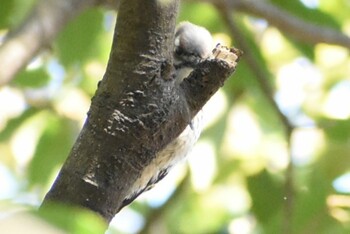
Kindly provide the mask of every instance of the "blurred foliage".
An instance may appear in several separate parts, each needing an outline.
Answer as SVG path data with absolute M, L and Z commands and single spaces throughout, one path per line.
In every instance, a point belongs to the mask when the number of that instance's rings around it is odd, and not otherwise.
M 69 207 L 62 204 L 51 204 L 44 206 L 46 207 L 38 212 L 32 212 L 42 218 L 46 221 L 53 224 L 63 230 L 67 233 L 78 234 L 88 234 L 103 233 L 106 225 L 103 219 L 99 216 L 92 212 L 88 210 L 74 207 Z
M 38 69 L 29 70 L 29 71 L 26 70 L 22 72 L 20 72 L 14 81 L 14 85 L 15 84 L 19 87 L 25 88 L 26 87 L 40 87 L 44 86 L 48 84 L 50 80 L 50 77 L 46 70 L 42 68 L 38 68 Z
M 34 0 L 0 0 L 0 7 L 1 5 L 0 12 L 0 30 L 9 28 L 19 24 L 23 19 L 27 13 L 28 11 L 33 5 L 36 1 Z
M 86 60 L 91 59 L 97 59 L 99 55 L 101 50 L 99 44 L 102 43 L 98 41 L 99 37 L 104 30 L 102 26 L 103 22 L 103 12 L 96 10 L 89 10 L 76 19 L 71 22 L 61 33 L 57 40 L 56 47 L 57 45 L 57 54 L 60 62 L 66 67 L 72 66 L 72 65 L 86 62 Z
M 116 216 L 109 229 L 108 233 L 232 233 L 283 233 L 289 227 L 293 233 L 350 233 L 350 190 L 349 186 L 350 156 L 350 86 L 349 51 L 338 46 L 306 44 L 290 38 L 261 19 L 237 13 L 233 17 L 250 49 L 240 61 L 237 70 L 208 106 L 209 112 L 209 122 L 188 163 L 189 169 L 181 165 L 158 185 Z M 1 213 L 12 212 L 20 207 L 37 207 L 52 183 L 75 140 L 84 121 L 88 105 L 106 66 L 113 33 L 115 14 L 103 9 L 90 9 L 75 19 L 62 31 L 50 50 L 40 55 L 6 87 L 0 88 L 0 185 Z M 313 1 L 292 1 L 270 0 L 278 7 L 310 23 L 350 31 L 349 1 L 344 0 L 332 1 L 320 0 L 311 8 L 304 4 Z M 186 20 L 202 25 L 212 32 L 216 40 L 227 45 L 237 45 L 218 10 L 208 3 L 189 2 L 183 1 L 179 21 Z M 103 224 L 90 214 L 73 211 L 74 215 L 65 216 L 65 208 L 57 207 L 45 214 L 46 219 L 70 233 L 93 233 L 103 229 Z M 0 29 L 5 31 L 20 22 L 35 1 L 0 0 Z M 274 90 L 268 94 L 261 88 L 261 80 L 247 61 L 249 54 L 253 55 L 260 73 L 267 77 L 266 84 Z M 277 111 L 272 106 L 267 95 L 273 97 L 282 113 L 286 115 L 294 128 L 289 137 Z

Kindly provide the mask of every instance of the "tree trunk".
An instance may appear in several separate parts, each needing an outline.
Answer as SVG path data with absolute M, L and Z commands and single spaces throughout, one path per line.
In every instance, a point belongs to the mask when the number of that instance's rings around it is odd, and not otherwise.
M 175 26 L 179 0 L 121 0 L 113 42 L 107 69 L 94 97 L 83 128 L 55 182 L 45 198 L 42 207 L 51 202 L 59 202 L 84 207 L 98 213 L 109 223 L 119 209 L 124 198 L 130 193 L 130 189 L 142 171 L 154 158 L 157 152 L 162 149 L 182 132 L 194 116 L 217 90 L 235 69 L 235 62 L 231 64 L 225 61 L 227 57 L 220 59 L 216 58 L 203 61 L 198 67 L 180 86 L 176 85 L 173 64 L 173 46 Z M 237 51 L 232 50 L 227 52 L 232 55 L 239 56 Z

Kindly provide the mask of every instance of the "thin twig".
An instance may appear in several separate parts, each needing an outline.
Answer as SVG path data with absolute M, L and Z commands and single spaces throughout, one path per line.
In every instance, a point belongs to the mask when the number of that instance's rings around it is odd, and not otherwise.
M 294 201 L 293 176 L 293 166 L 291 162 L 291 135 L 293 131 L 294 127 L 289 121 L 287 117 L 282 113 L 273 97 L 274 92 L 273 88 L 269 85 L 268 76 L 260 66 L 245 39 L 243 35 L 235 22 L 231 16 L 232 11 L 227 9 L 226 5 L 220 4 L 216 4 L 217 9 L 221 12 L 224 19 L 227 24 L 232 35 L 235 39 L 239 48 L 243 50 L 244 54 L 243 58 L 247 63 L 250 67 L 252 72 L 255 76 L 260 87 L 264 95 L 277 115 L 281 122 L 285 130 L 285 135 L 286 141 L 288 145 L 287 147 L 289 160 L 285 174 L 285 186 L 284 190 L 285 194 L 284 199 L 285 199 L 284 208 L 285 215 L 284 216 L 284 221 L 282 225 L 283 233 L 292 233 L 291 217 L 292 217 Z
M 282 233 L 286 234 L 290 234 L 293 233 L 292 227 L 292 223 L 294 200 L 294 177 L 293 179 L 294 172 L 294 168 L 291 160 L 292 158 L 292 148 L 291 150 L 292 144 L 291 139 L 291 135 L 288 135 L 287 138 L 288 146 L 287 144 L 288 156 L 288 160 L 289 159 L 287 167 L 285 173 L 284 194 L 284 201 L 283 205 L 284 209 L 283 208 L 284 216 L 282 226 Z
M 251 70 L 255 75 L 263 93 L 285 127 L 286 135 L 289 135 L 293 127 L 285 115 L 282 113 L 273 97 L 274 91 L 270 85 L 268 80 L 269 80 L 268 76 L 260 66 L 245 40 L 240 30 L 234 21 L 232 20 L 231 15 L 232 12 L 227 10 L 225 6 L 217 4 L 217 7 L 222 14 L 226 23 L 229 27 L 231 33 L 237 42 L 238 47 L 243 50 L 244 54 L 243 58 L 251 68 Z
M 229 2 L 236 10 L 260 17 L 268 21 L 272 25 L 279 29 L 282 32 L 288 34 L 289 37 L 294 38 L 300 41 L 309 43 L 313 44 L 322 43 L 332 44 L 342 46 L 350 50 L 350 37 L 338 31 L 329 27 L 319 25 L 303 20 L 276 6 L 265 1 L 241 0 L 229 0 Z

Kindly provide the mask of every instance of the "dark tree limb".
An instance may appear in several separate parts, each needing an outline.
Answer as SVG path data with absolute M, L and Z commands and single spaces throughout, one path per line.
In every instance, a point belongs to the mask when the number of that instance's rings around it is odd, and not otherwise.
M 87 208 L 100 214 L 108 223 L 120 209 L 123 199 L 130 193 L 130 189 L 141 173 L 154 158 L 157 152 L 163 148 L 183 131 L 193 117 L 233 72 L 236 65 L 236 61 L 240 55 L 239 51 L 219 46 L 211 58 L 201 63 L 195 71 L 180 86 L 176 86 L 173 68 L 173 50 L 174 32 L 179 0 L 122 0 L 120 5 L 113 43 L 106 72 L 93 99 L 86 122 L 75 144 L 51 189 L 46 196 L 42 207 L 51 202 L 61 202 Z

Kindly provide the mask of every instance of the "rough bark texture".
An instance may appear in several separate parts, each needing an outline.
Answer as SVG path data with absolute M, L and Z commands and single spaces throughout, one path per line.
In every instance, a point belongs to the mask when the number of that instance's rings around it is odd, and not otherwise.
M 88 208 L 100 214 L 108 222 L 114 217 L 131 186 L 136 180 L 142 171 L 154 158 L 157 152 L 181 133 L 192 118 L 218 89 L 233 71 L 235 67 L 219 59 L 210 59 L 201 63 L 188 79 L 179 86 L 175 86 L 174 73 L 172 59 L 175 23 L 178 6 L 178 0 L 123 0 L 120 5 L 113 43 L 106 73 L 93 99 L 86 122 L 70 154 L 51 189 L 46 196 L 43 205 L 52 201 L 61 202 Z

